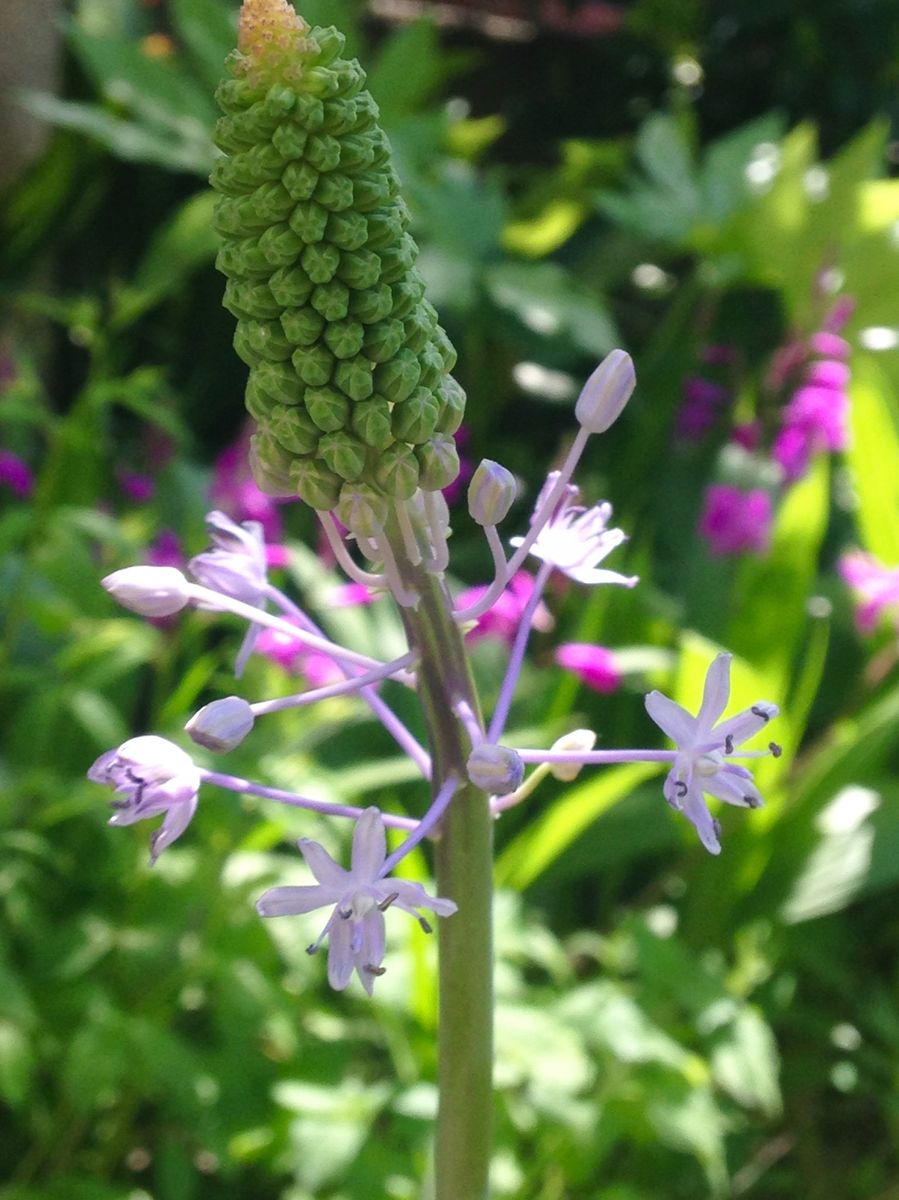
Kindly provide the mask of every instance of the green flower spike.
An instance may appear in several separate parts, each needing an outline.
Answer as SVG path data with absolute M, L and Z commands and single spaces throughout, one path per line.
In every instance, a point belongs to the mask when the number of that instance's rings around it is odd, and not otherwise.
M 418 254 L 390 158 L 390 148 L 359 62 L 343 58 L 344 38 L 335 28 L 311 28 L 285 0 L 243 0 L 237 50 L 229 58 L 217 98 L 223 112 L 214 135 L 223 154 L 210 179 L 218 194 L 215 223 L 224 241 L 216 264 L 228 279 L 224 303 L 237 319 L 234 348 L 248 366 L 247 406 L 258 426 L 251 459 L 258 484 L 266 491 L 294 493 L 320 511 L 355 504 L 361 485 L 383 501 L 375 507 L 385 513 L 417 492 L 445 488 L 459 471 L 452 440 L 464 408 L 464 393 L 450 373 L 456 357 L 414 265 Z

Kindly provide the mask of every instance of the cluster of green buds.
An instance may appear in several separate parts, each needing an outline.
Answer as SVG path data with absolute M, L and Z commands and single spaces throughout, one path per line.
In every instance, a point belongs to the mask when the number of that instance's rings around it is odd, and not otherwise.
M 245 401 L 257 426 L 251 455 L 257 483 L 271 494 L 296 495 L 320 512 L 334 510 L 342 520 L 363 505 L 382 525 L 393 503 L 445 488 L 459 472 L 453 436 L 463 417 L 465 395 L 451 374 L 457 355 L 424 294 L 423 280 L 415 265 L 418 253 L 376 106 L 357 61 L 343 58 L 344 38 L 335 28 L 310 27 L 285 0 L 244 0 L 238 49 L 227 62 L 227 75 L 216 92 L 223 114 L 216 126 L 215 140 L 223 153 L 210 178 L 219 196 L 214 221 L 224 240 L 216 265 L 228 277 L 224 304 L 238 319 L 234 348 L 250 369 Z

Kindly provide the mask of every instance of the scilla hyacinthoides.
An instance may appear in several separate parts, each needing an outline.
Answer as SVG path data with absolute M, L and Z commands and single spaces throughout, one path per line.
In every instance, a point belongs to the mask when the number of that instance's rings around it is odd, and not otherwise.
M 279 495 L 298 496 L 316 510 L 338 562 L 352 582 L 390 593 L 401 612 L 409 651 L 390 662 L 338 645 L 267 578 L 260 526 L 210 514 L 211 550 L 190 560 L 189 577 L 172 566 L 126 568 L 105 578 L 104 587 L 125 606 L 150 617 L 170 616 L 189 605 L 236 615 L 250 626 L 237 663 L 241 666 L 261 628 L 331 660 L 341 678 L 290 696 L 253 702 L 234 695 L 206 704 L 185 727 L 193 741 L 214 752 L 228 752 L 268 713 L 351 693 L 367 704 L 418 768 L 431 796 L 420 819 L 323 802 L 197 765 L 185 751 L 152 734 L 132 739 L 95 762 L 90 778 L 115 788 L 115 825 L 164 815 L 153 856 L 184 834 L 204 785 L 356 820 L 351 867 L 342 868 L 315 842 L 303 838 L 299 846 L 315 882 L 271 889 L 257 903 L 264 918 L 332 910 L 309 952 L 329 942 L 329 980 L 342 989 L 356 972 L 369 994 L 384 969 L 387 916 L 400 908 L 431 930 L 422 908 L 439 916 L 440 1030 L 435 1182 L 437 1200 L 481 1200 L 487 1193 L 492 1098 L 491 887 L 493 822 L 501 811 L 524 800 L 547 774 L 571 781 L 584 766 L 649 760 L 669 766 L 664 797 L 693 822 L 708 850 L 719 852 L 718 829 L 704 802 L 704 792 L 736 805 L 755 806 L 761 801 L 737 748 L 777 713 L 764 701 L 720 724 L 728 697 L 729 655 L 714 660 L 696 719 L 656 692 L 646 699 L 649 715 L 677 744 L 677 750 L 593 750 L 594 734 L 577 729 L 547 750 L 513 747 L 503 742 L 509 708 L 545 585 L 554 570 L 586 585 L 634 586 L 637 580 L 599 565 L 624 542 L 607 505 L 582 506 L 571 478 L 590 437 L 604 432 L 621 413 L 636 384 L 628 354 L 614 350 L 587 381 L 574 409 L 580 427 L 567 455 L 540 492 L 529 526 L 508 554 L 498 529 L 516 497 L 514 477 L 496 462 L 482 461 L 468 486 L 468 511 L 483 531 L 493 559 L 493 579 L 465 603 L 455 602 L 447 583 L 449 516 L 441 493 L 459 469 L 451 437 L 462 416 L 465 395 L 449 374 L 456 355 L 426 299 L 385 135 L 359 63 L 342 58 L 343 39 L 337 30 L 310 28 L 284 0 L 244 0 L 238 51 L 217 94 L 225 113 L 216 130 L 223 157 L 211 177 L 220 197 L 215 221 L 226 239 L 218 264 L 228 277 L 224 302 L 238 318 L 235 346 L 250 368 L 246 403 L 257 424 L 251 459 L 259 487 Z M 464 634 L 514 586 L 528 555 L 540 562 L 534 583 L 522 605 L 497 703 L 486 721 L 465 651 Z M 388 678 L 417 690 L 428 746 L 422 745 L 378 692 Z M 433 838 L 438 898 L 392 873 L 411 848 Z M 404 835 L 388 855 L 385 826 Z

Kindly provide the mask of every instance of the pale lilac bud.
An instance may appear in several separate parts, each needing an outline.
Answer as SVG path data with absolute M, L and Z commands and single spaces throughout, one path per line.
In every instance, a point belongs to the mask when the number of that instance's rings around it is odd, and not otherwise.
M 253 728 L 254 716 L 251 706 L 241 697 L 232 696 L 209 703 L 194 714 L 185 726 L 185 730 L 194 742 L 216 752 L 226 752 L 235 748 Z
M 576 404 L 575 415 L 579 423 L 590 433 L 601 433 L 607 430 L 619 416 L 635 388 L 636 380 L 632 359 L 626 352 L 615 348 L 594 371 L 585 384 Z
M 161 566 L 135 566 L 113 572 L 102 580 L 102 586 L 124 607 L 147 617 L 164 617 L 176 613 L 185 607 L 190 599 L 190 585 L 182 572 L 173 567 Z
M 570 732 L 559 738 L 551 747 L 551 753 L 589 753 L 593 748 L 596 741 L 596 735 L 593 731 L 585 729 L 579 729 Z M 574 762 L 548 764 L 550 772 L 557 780 L 564 782 L 572 782 L 578 775 L 583 768 L 583 764 Z
M 517 484 L 511 472 L 495 461 L 484 459 L 479 465 L 472 478 L 468 493 L 469 510 L 472 517 L 481 527 L 498 525 L 506 516 L 517 495 Z
M 512 749 L 498 745 L 484 743 L 474 748 L 468 760 L 467 767 L 469 778 L 476 786 L 493 795 L 507 795 L 517 790 L 523 779 L 524 765 L 517 752 Z

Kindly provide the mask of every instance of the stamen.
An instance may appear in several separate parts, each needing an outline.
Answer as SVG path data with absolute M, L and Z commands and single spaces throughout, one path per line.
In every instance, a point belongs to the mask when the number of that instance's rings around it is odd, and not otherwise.
M 762 806 L 762 803 L 760 799 L 752 795 L 743 795 L 744 802 L 746 802 L 747 806 L 754 809 Z
M 394 892 L 377 905 L 378 909 L 382 912 L 385 912 L 398 898 L 399 894 Z
M 382 575 L 369 572 L 358 566 L 351 557 L 337 527 L 333 517 L 329 512 L 319 512 L 318 515 L 330 546 L 338 562 L 346 574 L 357 582 L 369 587 L 386 587 L 386 578 Z
M 442 496 L 436 492 L 424 492 L 424 508 L 430 534 L 432 558 L 425 564 L 427 570 L 439 574 L 446 570 L 449 563 L 449 550 L 447 540 L 447 527 L 441 508 Z
M 722 833 L 722 827 L 720 821 L 714 818 L 712 824 L 716 837 L 720 840 Z
M 338 910 L 339 917 L 344 920 L 349 920 L 352 916 L 352 908 L 344 910 Z
M 417 918 L 418 922 L 424 933 L 429 934 L 433 933 L 433 929 L 429 922 L 424 917 L 419 915 Z
M 368 973 L 376 977 L 383 976 L 386 972 L 386 968 L 382 966 L 378 967 L 372 964 L 364 964 L 363 969 Z
M 314 942 L 306 947 L 306 953 L 311 956 L 317 953 L 320 947 L 320 942 Z
M 682 781 L 675 781 L 675 790 L 679 799 L 683 799 L 687 796 L 689 789 L 687 784 Z
M 725 739 L 724 745 L 725 755 L 733 755 L 734 747 L 733 735 L 727 735 Z
M 782 757 L 783 749 L 781 745 L 773 741 L 769 743 L 769 749 L 773 757 L 776 758 Z
M 761 719 L 767 724 L 771 718 L 771 714 L 764 709 L 758 706 L 752 706 L 750 711 L 756 716 Z
M 402 537 L 407 559 L 411 565 L 418 566 L 422 561 L 422 555 L 405 501 L 399 501 L 394 506 L 394 511 L 397 517 L 398 524 Z

